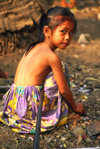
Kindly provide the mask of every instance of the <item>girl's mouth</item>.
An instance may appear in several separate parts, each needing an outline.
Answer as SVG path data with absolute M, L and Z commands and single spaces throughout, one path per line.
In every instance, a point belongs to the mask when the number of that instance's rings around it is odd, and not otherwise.
M 66 43 L 63 43 L 64 46 L 68 46 L 70 44 Z

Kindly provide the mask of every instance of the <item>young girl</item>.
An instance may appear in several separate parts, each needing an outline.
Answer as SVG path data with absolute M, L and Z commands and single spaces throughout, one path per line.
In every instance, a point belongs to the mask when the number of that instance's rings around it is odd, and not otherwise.
M 44 85 L 44 97 L 42 110 L 41 127 L 41 133 L 46 131 L 51 130 L 56 127 L 54 126 L 62 125 L 67 123 L 68 115 L 68 104 L 74 112 L 81 114 L 85 112 L 84 106 L 80 103 L 75 103 L 73 99 L 72 94 L 68 85 L 69 84 L 68 79 L 68 71 L 65 63 L 61 62 L 58 56 L 54 52 L 57 47 L 63 50 L 71 43 L 72 37 L 76 30 L 76 21 L 73 14 L 66 8 L 57 6 L 50 9 L 45 13 L 41 17 L 39 27 L 39 36 L 38 41 L 32 44 L 27 50 L 19 63 L 15 76 L 14 82 L 8 92 L 4 95 L 4 99 L 5 103 L 3 111 L 2 122 L 4 122 L 8 125 L 14 127 L 13 130 L 20 133 L 33 133 L 35 132 L 37 113 L 40 95 L 41 90 Z

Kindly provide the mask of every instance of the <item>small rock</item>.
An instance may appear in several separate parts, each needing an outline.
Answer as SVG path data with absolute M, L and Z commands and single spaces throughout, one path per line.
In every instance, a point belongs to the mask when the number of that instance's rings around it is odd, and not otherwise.
M 100 102 L 100 98 L 98 99 L 96 100 Z
M 89 44 L 90 42 L 90 35 L 88 34 L 82 34 L 79 36 L 78 43 L 81 44 Z
M 97 15 L 98 20 L 100 20 L 100 11 Z
M 81 47 L 85 47 L 85 44 L 81 44 Z
M 3 79 L 1 80 L 0 81 L 0 85 L 7 85 L 8 84 L 8 80 L 7 79 Z
M 64 137 L 62 137 L 61 140 L 64 141 L 67 139 Z
M 49 138 L 46 140 L 49 144 L 51 142 L 52 138 Z
M 100 140 L 100 135 L 96 138 L 99 140 Z
M 68 134 L 68 132 L 63 136 L 67 139 L 71 137 L 71 133 L 69 132 Z
M 88 133 L 90 136 L 99 134 L 100 132 L 100 122 L 96 123 L 90 125 L 86 128 Z
M 87 143 L 92 143 L 92 140 L 89 138 L 87 138 L 85 139 Z
M 97 120 L 100 121 L 100 116 L 99 117 L 98 115 Z
M 81 87 L 84 86 L 84 82 L 80 82 L 80 85 Z
M 3 111 L 3 107 L 5 106 L 0 106 L 0 112 Z
M 83 136 L 84 132 L 83 128 L 81 127 L 78 127 L 74 128 L 72 132 L 77 139 L 79 135 Z
M 98 110 L 97 113 L 100 117 L 100 110 Z
M 3 106 L 4 104 L 4 100 L 0 100 L 0 106 Z

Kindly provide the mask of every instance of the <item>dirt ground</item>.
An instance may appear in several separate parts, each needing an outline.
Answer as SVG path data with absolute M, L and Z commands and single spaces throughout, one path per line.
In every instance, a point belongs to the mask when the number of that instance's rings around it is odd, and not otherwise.
M 82 7 L 77 6 L 77 10 L 74 11 L 77 21 L 77 25 L 78 25 L 76 34 L 75 34 L 71 43 L 66 49 L 67 50 L 62 51 L 59 49 L 56 50 L 56 53 L 60 56 L 61 60 L 64 60 L 67 64 L 69 69 L 70 77 L 73 78 L 72 76 L 80 73 L 79 77 L 77 77 L 77 81 L 82 82 L 83 79 L 87 77 L 91 77 L 99 80 L 100 78 L 100 21 L 97 16 L 98 16 L 99 10 L 98 12 L 98 7 L 97 5 L 93 5 L 87 6 L 82 4 Z M 32 140 L 27 137 L 23 135 L 22 136 L 12 132 L 10 128 L 5 126 L 1 123 L 0 124 L 1 129 L 0 138 L 0 149 L 17 149 L 15 148 L 21 149 L 19 148 L 25 149 L 32 148 Z M 3 71 L 8 72 L 8 78 L 14 78 L 16 68 L 25 50 L 26 49 L 21 49 L 12 53 L 4 55 L 0 55 L 0 67 Z M 46 143 L 46 134 L 43 137 L 41 134 L 41 139 L 40 143 L 41 147 L 39 148 L 46 148 L 44 149 L 58 147 L 60 148 L 61 142 L 57 144 L 57 140 L 55 143 L 51 141 L 48 146 L 48 141 Z M 79 36 L 82 34 L 89 34 L 90 36 L 89 43 L 87 44 L 83 44 L 85 43 L 79 44 L 78 42 Z M 96 143 L 93 144 L 93 142 L 89 144 L 84 143 L 77 147 L 94 147 L 99 146 L 100 148 L 100 139 L 98 142 L 96 139 Z M 71 148 L 76 147 L 78 146 L 73 145 L 72 141 L 73 141 L 72 137 L 68 137 L 71 139 L 69 139 L 70 145 L 67 147 Z M 100 98 L 99 93 L 94 95 L 93 93 L 90 95 L 99 99 Z M 58 136 L 63 132 L 63 126 L 58 132 Z M 45 141 L 47 146 L 47 147 L 43 145 Z M 88 108 L 87 102 L 86 104 L 85 102 L 86 108 Z M 52 134 L 47 134 L 48 135 L 50 140 L 50 136 Z M 52 135 L 57 135 L 54 131 L 53 133 L 55 133 Z M 94 117 L 93 121 L 97 120 Z M 75 92 L 75 99 L 77 95 Z M 63 148 L 64 146 L 64 140 L 63 142 Z M 87 68 L 85 69 L 83 71 L 83 68 Z M 76 81 L 74 77 L 74 82 Z M 27 138 L 25 141 L 25 137 Z M 56 2 L 54 5 L 57 4 Z

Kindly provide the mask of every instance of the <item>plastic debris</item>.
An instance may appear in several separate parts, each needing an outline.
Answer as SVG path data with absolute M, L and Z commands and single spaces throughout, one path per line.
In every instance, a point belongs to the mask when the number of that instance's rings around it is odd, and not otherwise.
M 85 93 L 88 93 L 92 91 L 91 89 L 85 89 L 81 87 L 80 88 L 78 91 Z
M 65 149 L 67 147 L 65 143 L 64 142 L 63 146 Z
M 66 125 L 65 126 L 68 130 L 68 125 Z
M 35 139 L 31 136 L 27 138 L 31 140 L 33 141 Z
M 25 138 L 25 135 L 20 135 L 20 137 Z

